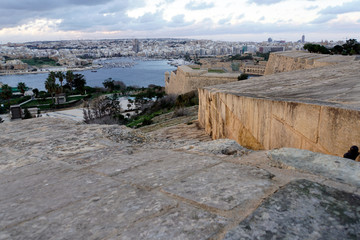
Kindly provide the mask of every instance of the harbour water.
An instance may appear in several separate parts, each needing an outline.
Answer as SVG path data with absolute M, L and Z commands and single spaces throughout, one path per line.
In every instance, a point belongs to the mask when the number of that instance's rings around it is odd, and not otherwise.
M 93 87 L 103 87 L 102 82 L 109 78 L 118 81 L 123 81 L 128 86 L 135 86 L 146 87 L 150 84 L 153 84 L 161 86 L 165 86 L 164 77 L 164 73 L 167 71 L 171 71 L 177 69 L 173 66 L 169 65 L 167 60 L 146 60 L 126 58 L 116 58 L 104 60 L 117 67 L 110 68 L 102 68 L 94 70 L 88 70 L 74 73 L 82 73 L 85 77 L 87 85 Z M 38 88 L 40 91 L 45 90 L 44 83 L 49 73 L 40 73 L 38 74 L 8 75 L 4 76 L 0 76 L 0 82 L 16 87 L 18 82 L 24 82 L 29 88 Z M 127 67 L 118 67 L 122 64 L 116 64 L 116 62 L 134 62 Z

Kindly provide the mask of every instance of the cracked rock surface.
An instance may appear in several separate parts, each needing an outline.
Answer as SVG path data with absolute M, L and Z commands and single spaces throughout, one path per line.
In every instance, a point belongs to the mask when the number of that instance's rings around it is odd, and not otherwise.
M 298 160 L 302 155 L 309 159 L 304 166 L 283 167 L 292 164 L 278 159 L 289 159 L 264 151 L 250 151 L 229 140 L 212 141 L 195 124 L 189 125 L 184 124 L 158 130 L 149 134 L 119 126 L 78 124 L 68 120 L 48 118 L 11 122 L 0 124 L 0 239 L 255 239 L 314 239 L 360 239 L 360 203 L 358 182 L 345 180 L 344 169 L 331 168 L 331 176 L 323 174 L 330 165 L 323 164 L 321 170 L 311 171 L 319 161 L 319 156 L 300 152 L 292 153 L 286 149 L 281 151 L 281 156 L 294 154 Z M 360 174 L 357 170 L 353 170 L 352 175 Z M 331 157 L 321 156 L 331 162 Z

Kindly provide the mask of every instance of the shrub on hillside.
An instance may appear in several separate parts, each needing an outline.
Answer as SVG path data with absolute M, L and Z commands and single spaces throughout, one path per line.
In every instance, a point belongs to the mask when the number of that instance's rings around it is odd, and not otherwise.
M 186 116 L 187 114 L 187 113 L 184 107 L 178 107 L 180 108 L 176 108 L 173 113 L 173 118 L 177 117 Z
M 25 108 L 24 111 L 24 118 L 22 119 L 28 119 L 32 118 L 32 116 L 28 109 L 29 108 Z
M 196 90 L 178 96 L 175 102 L 175 107 L 188 107 L 196 105 L 198 105 L 199 101 L 198 97 L 198 93 Z
M 244 73 L 242 73 L 242 74 L 238 76 L 238 81 L 243 80 L 244 80 L 248 79 L 249 75 Z

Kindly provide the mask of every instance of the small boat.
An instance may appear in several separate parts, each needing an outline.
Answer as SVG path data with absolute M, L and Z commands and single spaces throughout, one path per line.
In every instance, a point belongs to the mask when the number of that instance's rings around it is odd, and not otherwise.
M 97 70 L 91 70 L 91 72 L 97 72 Z

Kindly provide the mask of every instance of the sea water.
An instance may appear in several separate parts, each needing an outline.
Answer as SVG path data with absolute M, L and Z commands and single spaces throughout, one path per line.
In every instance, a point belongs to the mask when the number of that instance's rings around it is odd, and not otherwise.
M 147 60 L 127 58 L 114 58 L 112 59 L 104 60 L 110 62 L 116 62 L 120 61 L 127 62 L 134 62 L 133 67 L 125 67 L 103 68 L 92 70 L 73 72 L 83 74 L 86 80 L 86 85 L 93 87 L 103 87 L 104 80 L 111 78 L 116 81 L 123 81 L 128 86 L 133 86 L 146 87 L 151 84 L 162 86 L 165 86 L 165 78 L 164 73 L 167 71 L 172 71 L 176 68 L 170 65 L 169 65 L 167 60 Z M 41 91 L 46 89 L 44 83 L 49 73 L 40 73 L 36 74 L 25 74 L 0 76 L 0 82 L 7 84 L 15 88 L 19 82 L 24 82 L 29 88 L 37 88 Z M 66 83 L 65 79 L 63 83 Z

